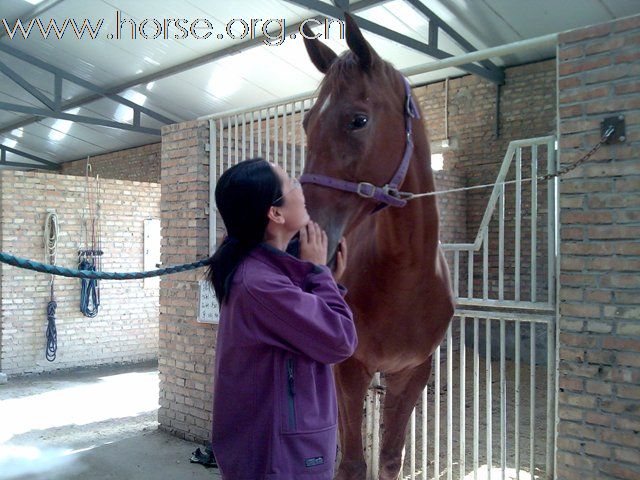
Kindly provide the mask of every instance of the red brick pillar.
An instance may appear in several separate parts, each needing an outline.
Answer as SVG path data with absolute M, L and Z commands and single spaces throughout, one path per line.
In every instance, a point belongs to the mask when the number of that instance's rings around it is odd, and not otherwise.
M 583 156 L 600 139 L 600 122 L 606 117 L 621 114 L 626 118 L 626 142 L 602 147 L 591 161 L 580 167 L 560 184 L 561 220 L 561 273 L 559 339 L 559 379 L 557 457 L 557 478 L 582 480 L 611 478 L 640 479 L 640 128 L 640 15 L 563 34 L 559 37 L 558 61 L 560 160 L 563 166 Z
M 159 420 L 161 429 L 183 438 L 200 441 L 209 439 L 211 421 L 213 360 L 216 330 L 214 326 L 197 322 L 198 298 L 198 281 L 203 277 L 205 269 L 162 277 L 160 291 L 159 369 L 160 373 L 160 401 Z M 191 121 L 162 128 L 161 171 L 161 184 L 162 188 L 161 209 L 162 244 L 161 257 L 164 266 L 187 263 L 208 257 L 209 157 L 206 147 L 209 140 L 208 121 Z

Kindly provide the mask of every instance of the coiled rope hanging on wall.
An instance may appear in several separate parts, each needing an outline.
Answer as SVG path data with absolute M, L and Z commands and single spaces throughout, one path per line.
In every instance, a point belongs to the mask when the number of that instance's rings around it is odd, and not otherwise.
M 47 320 L 48 320 L 46 332 L 46 359 L 51 362 L 55 361 L 57 350 L 57 330 L 55 320 L 55 316 L 57 305 L 54 294 L 54 283 L 55 277 L 52 273 L 50 281 L 50 300 L 47 306 Z M 50 265 L 55 266 L 59 231 L 58 219 L 56 213 L 52 212 L 47 214 L 44 231 L 44 261 Z

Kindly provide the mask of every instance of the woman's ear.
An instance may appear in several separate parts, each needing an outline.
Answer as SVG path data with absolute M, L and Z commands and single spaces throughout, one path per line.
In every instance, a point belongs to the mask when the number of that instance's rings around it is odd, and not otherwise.
M 271 206 L 268 212 L 268 219 L 272 222 L 276 224 L 283 224 L 285 223 L 285 219 L 279 207 L 273 206 Z

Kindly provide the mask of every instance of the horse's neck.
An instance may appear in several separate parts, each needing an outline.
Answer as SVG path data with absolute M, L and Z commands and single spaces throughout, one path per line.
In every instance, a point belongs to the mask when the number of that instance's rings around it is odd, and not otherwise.
M 435 268 L 437 253 L 439 230 L 438 212 L 435 197 L 422 198 L 408 201 L 405 207 L 388 207 L 376 214 L 376 250 L 381 259 L 385 257 L 392 262 L 400 258 L 415 264 L 420 264 L 425 268 Z M 415 193 L 434 191 L 435 187 L 433 176 L 429 162 L 426 137 L 417 142 L 406 178 L 400 190 Z

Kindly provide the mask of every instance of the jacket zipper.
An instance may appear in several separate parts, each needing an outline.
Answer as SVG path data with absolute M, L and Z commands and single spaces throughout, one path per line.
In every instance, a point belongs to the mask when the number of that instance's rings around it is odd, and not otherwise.
M 293 359 L 287 359 L 287 369 L 288 391 L 289 418 L 289 422 L 290 428 L 295 430 L 296 426 L 295 413 L 294 397 L 295 393 L 294 380 L 294 363 Z

